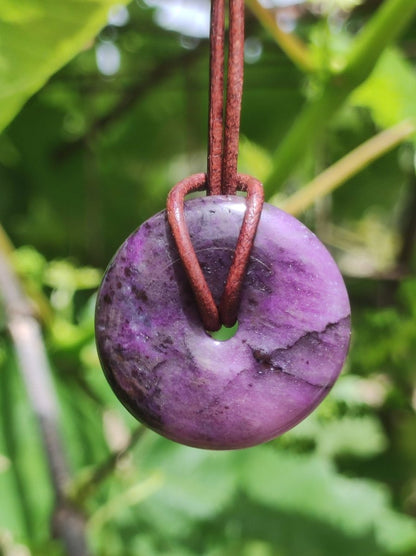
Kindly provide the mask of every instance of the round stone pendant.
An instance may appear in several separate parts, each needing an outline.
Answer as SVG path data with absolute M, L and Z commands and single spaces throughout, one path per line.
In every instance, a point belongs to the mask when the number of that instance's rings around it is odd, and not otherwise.
M 344 283 L 335 262 L 316 236 L 296 219 L 271 205 L 265 204 L 263 209 L 242 290 L 237 333 L 227 341 L 216 341 L 204 330 L 168 224 L 165 211 L 158 213 L 147 221 L 124 242 L 108 267 L 98 295 L 96 314 L 96 333 L 98 352 L 106 376 L 115 393 L 130 412 L 144 424 L 168 438 L 190 446 L 213 449 L 229 449 L 249 447 L 269 440 L 288 430 L 308 415 L 324 398 L 340 373 L 348 350 L 350 338 L 350 307 Z M 212 196 L 185 201 L 186 220 L 197 256 L 216 303 L 220 300 L 245 211 L 245 199 L 238 196 Z

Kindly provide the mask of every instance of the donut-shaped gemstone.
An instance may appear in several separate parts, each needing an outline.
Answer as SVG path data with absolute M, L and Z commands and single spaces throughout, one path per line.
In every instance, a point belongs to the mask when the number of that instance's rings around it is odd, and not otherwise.
M 271 205 L 265 203 L 243 285 L 236 335 L 226 341 L 215 340 L 204 330 L 164 212 L 160 212 L 148 220 L 124 242 L 108 267 L 98 295 L 96 314 L 96 333 L 98 352 L 106 377 L 119 399 L 135 417 L 152 429 L 172 440 L 194 447 L 214 449 L 244 448 L 270 440 L 288 430 L 308 415 L 326 395 L 341 371 L 348 349 L 350 337 L 350 307 L 344 283 L 335 262 L 316 236 L 296 219 Z M 185 202 L 186 219 L 197 256 L 215 300 L 219 302 L 232 258 L 245 210 L 245 199 L 238 196 L 217 196 L 193 199 Z

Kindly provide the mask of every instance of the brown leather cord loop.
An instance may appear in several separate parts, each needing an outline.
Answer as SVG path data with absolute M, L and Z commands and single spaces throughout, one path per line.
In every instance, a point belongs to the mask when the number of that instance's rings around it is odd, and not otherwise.
M 253 243 L 261 213 L 264 197 L 262 184 L 254 178 L 237 173 L 240 118 L 243 84 L 244 54 L 244 0 L 229 0 L 229 11 L 230 17 L 227 89 L 224 126 L 224 55 L 225 25 L 225 0 L 212 0 L 210 43 L 210 84 L 209 129 L 207 174 L 195 174 L 178 183 L 169 194 L 167 204 L 168 219 L 181 259 L 194 294 L 205 329 L 209 331 L 218 330 L 222 325 L 231 326 L 236 322 L 242 286 Z M 197 258 L 189 233 L 184 214 L 184 200 L 187 193 L 207 189 L 208 195 L 235 194 L 237 190 L 247 191 L 247 206 L 219 308 L 216 305 Z
M 174 186 L 169 193 L 167 201 L 167 216 L 178 251 L 197 303 L 200 315 L 206 330 L 213 331 L 220 329 L 219 313 L 211 292 L 201 268 L 191 241 L 184 213 L 184 200 L 186 195 L 192 192 L 205 189 L 207 178 L 206 174 L 205 173 L 195 174 L 183 180 Z
M 236 321 L 243 280 L 261 213 L 263 202 L 263 187 L 259 181 L 249 176 L 238 174 L 236 178 L 237 188 L 247 192 L 247 206 L 232 262 L 219 308 L 216 305 L 194 250 L 186 222 L 184 210 L 184 200 L 186 195 L 192 192 L 206 189 L 207 178 L 206 174 L 195 174 L 179 182 L 169 193 L 167 204 L 167 215 L 171 230 L 189 281 L 195 296 L 202 321 L 206 330 L 211 331 L 219 330 L 222 323 L 231 327 Z
M 236 179 L 236 188 L 247 193 L 245 214 L 235 250 L 234 257 L 228 275 L 225 287 L 221 299 L 219 311 L 222 324 L 228 327 L 233 326 L 237 320 L 242 286 L 246 270 L 250 256 L 262 210 L 264 198 L 264 192 L 262 184 L 256 179 L 250 176 L 241 174 L 237 174 Z

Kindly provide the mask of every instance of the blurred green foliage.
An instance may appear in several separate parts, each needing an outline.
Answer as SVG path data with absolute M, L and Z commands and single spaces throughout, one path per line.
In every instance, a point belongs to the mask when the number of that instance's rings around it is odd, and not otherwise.
M 109 23 L 93 38 L 106 16 L 109 1 L 52 3 L 41 0 L 26 0 L 18 10 L 12 2 L 0 0 L 0 96 L 3 100 L 0 121 L 6 124 L 30 94 L 39 89 L 0 136 L 0 222 L 18 248 L 9 256 L 44 324 L 45 340 L 59 397 L 63 438 L 74 478 L 72 495 L 85 513 L 92 552 L 101 556 L 333 556 L 410 556 L 416 552 L 416 316 L 415 240 L 416 187 L 413 140 L 380 159 L 301 217 L 331 249 L 346 277 L 354 315 L 352 349 L 345 371 L 325 402 L 301 425 L 267 445 L 235 452 L 207 452 L 177 445 L 147 431 L 99 482 L 94 480 L 96 470 L 114 453 L 128 446 L 138 426 L 114 397 L 102 375 L 95 350 L 93 330 L 95 292 L 106 264 L 125 237 L 153 213 L 164 208 L 167 191 L 180 179 L 205 167 L 207 129 L 208 42 L 160 27 L 148 2 L 133 2 L 123 23 Z M 288 16 L 318 62 L 314 75 L 304 75 L 281 50 L 255 18 L 247 11 L 247 35 L 260 50 L 246 65 L 239 169 L 267 181 L 273 173 L 279 145 L 284 145 L 291 126 L 326 89 L 329 76 L 345 63 L 357 33 L 377 17 L 378 2 L 314 2 L 278 12 L 280 22 Z M 62 555 L 62 547 L 49 533 L 54 494 L 41 441 L 0 309 L 0 554 Z M 416 23 L 409 24 L 405 34 L 383 53 L 370 75 L 329 118 L 320 120 L 321 131 L 312 144 L 302 144 L 296 167 L 277 192 L 283 199 L 377 131 L 414 115 Z M 99 49 L 105 44 L 117 50 L 121 63 L 112 76 L 98 69 Z M 42 86 L 48 77 L 83 47 L 83 51 Z M 17 92 L 8 97 L 6 80 Z

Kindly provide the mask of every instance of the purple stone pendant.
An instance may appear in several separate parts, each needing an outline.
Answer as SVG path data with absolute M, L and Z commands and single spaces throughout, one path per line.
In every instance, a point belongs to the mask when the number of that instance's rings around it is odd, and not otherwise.
M 96 337 L 99 356 L 108 381 L 121 401 L 134 416 L 150 428 L 170 439 L 194 447 L 213 449 L 245 448 L 267 441 L 285 432 L 307 416 L 324 398 L 341 371 L 350 342 L 350 309 L 347 293 L 338 268 L 328 252 L 312 232 L 291 216 L 263 202 L 262 186 L 256 179 L 236 173 L 237 167 L 244 56 L 244 0 L 229 0 L 229 38 L 227 84 L 224 91 L 224 66 L 225 4 L 223 0 L 211 0 L 209 127 L 207 174 L 196 174 L 178 183 L 168 196 L 168 209 L 153 216 L 124 242 L 108 267 L 98 294 L 96 313 Z M 233 324 L 238 313 L 238 331 L 227 341 L 217 341 L 203 328 L 216 329 L 222 323 Z M 182 204 L 187 193 L 204 189 L 209 196 L 190 200 Z M 247 191 L 247 198 L 236 195 L 237 190 Z
M 214 340 L 204 329 L 164 211 L 149 219 L 124 242 L 108 267 L 98 294 L 96 313 L 96 333 L 98 352 L 106 376 L 115 393 L 130 412 L 147 426 L 166 437 L 190 446 L 212 449 L 244 448 L 267 441 L 285 432 L 307 416 L 326 396 L 342 369 L 350 342 L 350 307 L 344 283 L 335 262 L 316 236 L 295 218 L 266 203 L 263 209 L 242 287 L 237 333 L 227 341 Z M 185 217 L 196 254 L 215 301 L 219 303 L 238 238 L 246 206 L 245 198 L 237 196 L 209 196 L 185 201 Z

